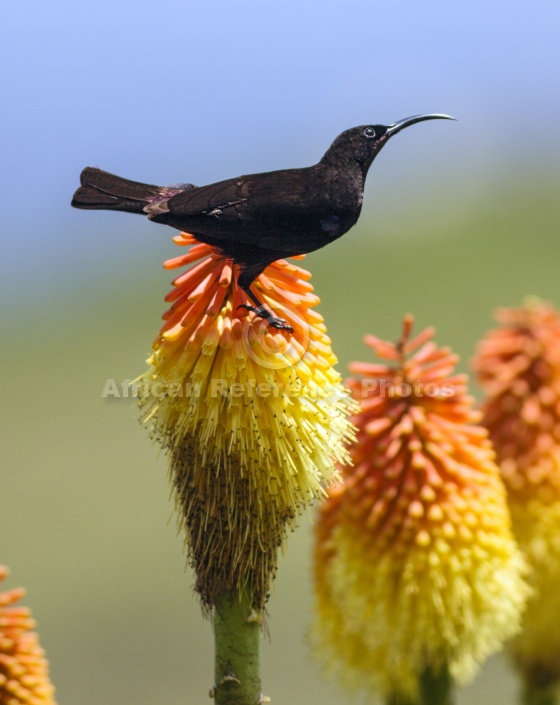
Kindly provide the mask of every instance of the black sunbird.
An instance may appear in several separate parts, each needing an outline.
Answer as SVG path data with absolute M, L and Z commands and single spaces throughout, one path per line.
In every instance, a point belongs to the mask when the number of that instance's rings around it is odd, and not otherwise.
M 252 282 L 270 264 L 276 260 L 317 250 L 345 234 L 357 221 L 361 211 L 366 177 L 372 162 L 390 138 L 405 128 L 422 121 L 434 119 L 455 119 L 443 114 L 426 114 L 409 117 L 390 125 L 373 124 L 351 128 L 338 136 L 318 163 L 310 167 L 289 169 L 242 176 L 199 187 L 189 184 L 164 187 L 132 181 L 92 167 L 86 167 L 81 174 L 81 185 L 75 193 L 71 205 L 78 208 L 114 210 L 142 214 L 157 223 L 161 223 L 189 233 L 240 265 L 239 285 L 254 304 L 244 306 L 266 320 L 271 327 L 290 331 L 291 327 L 262 305 L 251 287 Z

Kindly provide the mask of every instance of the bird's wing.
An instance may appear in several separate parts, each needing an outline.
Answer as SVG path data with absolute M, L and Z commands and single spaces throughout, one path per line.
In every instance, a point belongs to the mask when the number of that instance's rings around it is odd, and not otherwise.
M 283 215 L 293 217 L 299 202 L 308 207 L 304 199 L 305 179 L 302 178 L 304 169 L 293 169 L 238 177 L 179 193 L 171 198 L 166 203 L 169 213 L 176 217 L 193 217 L 204 216 L 224 222 L 239 221 L 259 222 L 263 223 L 276 220 Z

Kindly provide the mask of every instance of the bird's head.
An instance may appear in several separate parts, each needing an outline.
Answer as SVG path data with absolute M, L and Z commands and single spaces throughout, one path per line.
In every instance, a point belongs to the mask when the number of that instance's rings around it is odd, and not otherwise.
M 321 162 L 340 166 L 356 161 L 360 166 L 365 177 L 371 164 L 377 155 L 390 138 L 407 127 L 422 121 L 434 119 L 449 119 L 453 120 L 456 118 L 443 114 L 424 114 L 406 118 L 390 125 L 384 125 L 378 124 L 355 127 L 345 131 L 338 136 L 322 158 Z

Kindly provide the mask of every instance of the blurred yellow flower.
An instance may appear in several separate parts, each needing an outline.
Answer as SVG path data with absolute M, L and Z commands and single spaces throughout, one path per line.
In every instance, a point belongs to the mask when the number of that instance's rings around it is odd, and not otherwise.
M 55 705 L 54 690 L 49 678 L 47 661 L 39 644 L 37 634 L 30 631 L 35 625 L 28 608 L 13 605 L 25 595 L 25 589 L 17 588 L 0 593 L 0 705 Z M 7 568 L 0 565 L 0 582 L 9 574 Z
M 358 442 L 350 450 L 354 465 L 343 469 L 343 483 L 331 491 L 321 510 L 317 528 L 315 563 L 316 615 L 311 637 L 323 666 L 348 689 L 380 693 L 388 699 L 417 698 L 421 679 L 428 674 L 448 673 L 460 684 L 473 676 L 479 664 L 517 630 L 527 590 L 522 577 L 523 562 L 511 534 L 504 490 L 485 429 L 475 425 L 481 415 L 472 409 L 472 399 L 467 394 L 465 375 L 452 374 L 458 358 L 447 349 L 435 347 L 432 328 L 410 340 L 412 318 L 406 317 L 402 338 L 395 345 L 367 335 L 365 341 L 385 363 L 353 363 L 349 369 L 358 376 L 348 381 L 355 398 L 361 402 L 361 411 L 353 420 L 358 429 Z
M 276 566 L 277 552 L 300 512 L 316 498 L 323 498 L 326 486 L 337 477 L 335 461 L 346 462 L 345 442 L 353 438 L 353 429 L 348 419 L 353 403 L 339 376 L 322 317 L 312 309 L 319 301 L 309 281 L 310 273 L 283 260 L 271 264 L 253 283 L 265 305 L 288 322 L 294 333 L 273 329 L 263 320 L 242 308 L 247 299 L 237 284 L 237 265 L 186 233 L 174 238 L 178 246 L 190 246 L 189 252 L 166 263 L 167 268 L 195 265 L 177 278 L 167 300 L 172 303 L 156 341 L 148 372 L 141 377 L 138 391 L 144 422 L 151 425 L 154 435 L 170 455 L 170 471 L 179 512 L 203 605 L 210 607 L 221 592 L 247 587 L 257 607 L 263 607 Z
M 519 309 L 499 309 L 496 317 L 501 326 L 488 334 L 480 344 L 474 365 L 486 394 L 483 423 L 489 430 L 508 492 L 514 533 L 532 568 L 531 581 L 534 591 L 523 619 L 523 630 L 512 643 L 512 652 L 515 660 L 529 682 L 546 686 L 560 681 L 560 495 L 560 314 L 549 305 L 534 299 Z

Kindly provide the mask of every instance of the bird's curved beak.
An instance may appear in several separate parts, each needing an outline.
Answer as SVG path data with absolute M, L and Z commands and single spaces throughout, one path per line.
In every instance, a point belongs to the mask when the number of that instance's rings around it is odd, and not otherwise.
M 396 134 L 405 128 L 422 121 L 436 119 L 442 119 L 457 120 L 454 118 L 445 114 L 425 114 L 408 117 L 393 124 L 388 126 L 385 135 L 388 138 Z

